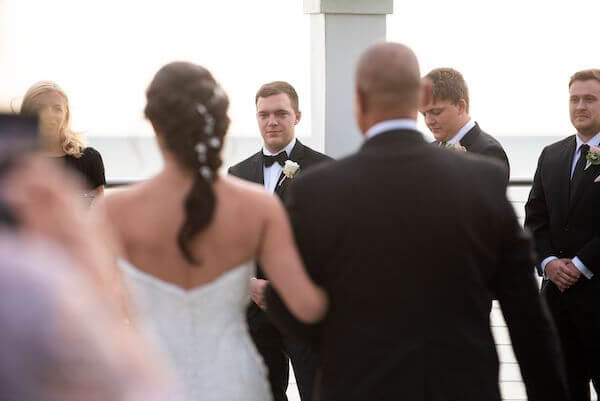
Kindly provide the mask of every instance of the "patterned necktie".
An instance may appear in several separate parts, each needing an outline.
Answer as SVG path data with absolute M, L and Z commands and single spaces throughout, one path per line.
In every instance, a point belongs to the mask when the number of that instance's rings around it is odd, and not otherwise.
M 575 167 L 571 181 L 570 195 L 571 201 L 576 193 L 578 187 L 581 183 L 584 173 L 584 171 L 587 161 L 586 157 L 590 147 L 586 144 L 583 144 L 580 148 L 580 157 L 577 162 Z
M 288 159 L 287 152 L 283 151 L 273 156 L 269 155 L 265 155 L 263 152 L 263 159 L 265 167 L 269 167 L 271 166 L 276 162 L 281 166 L 283 167 L 285 163 Z

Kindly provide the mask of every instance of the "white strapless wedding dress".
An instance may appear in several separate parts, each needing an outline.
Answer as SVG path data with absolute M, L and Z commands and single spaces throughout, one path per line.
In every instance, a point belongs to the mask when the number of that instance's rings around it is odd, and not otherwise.
M 150 344 L 154 345 L 170 365 L 185 392 L 181 398 L 190 401 L 268 401 L 272 399 L 265 366 L 249 335 L 246 320 L 246 308 L 249 302 L 249 280 L 254 274 L 254 262 L 249 262 L 223 274 L 211 282 L 190 290 L 186 290 L 156 278 L 139 270 L 122 259 L 119 263 L 137 314 L 136 322 Z

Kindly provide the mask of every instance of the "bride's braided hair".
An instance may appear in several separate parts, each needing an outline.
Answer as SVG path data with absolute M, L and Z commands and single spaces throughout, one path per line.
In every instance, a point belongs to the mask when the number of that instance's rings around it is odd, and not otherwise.
M 211 221 L 215 208 L 215 195 L 212 184 L 217 178 L 216 173 L 222 163 L 220 153 L 223 143 L 223 139 L 230 122 L 227 113 L 229 102 L 227 97 L 209 71 L 201 66 L 185 62 L 173 62 L 165 66 L 158 71 L 146 92 L 147 102 L 145 109 L 145 115 L 150 121 L 166 147 L 174 156 L 182 167 L 195 172 L 193 185 L 184 202 L 185 218 L 177 237 L 177 243 L 187 261 L 193 264 L 198 264 L 188 246 L 191 239 L 205 228 Z

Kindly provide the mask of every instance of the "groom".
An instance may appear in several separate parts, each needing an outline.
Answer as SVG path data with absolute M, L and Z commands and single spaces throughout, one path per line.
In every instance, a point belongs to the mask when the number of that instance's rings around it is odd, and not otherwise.
M 255 99 L 258 126 L 263 138 L 263 149 L 252 156 L 229 169 L 229 174 L 263 185 L 265 189 L 282 197 L 294 176 L 319 163 L 333 159 L 304 145 L 295 138 L 295 127 L 301 119 L 301 113 L 298 106 L 298 96 L 294 88 L 287 82 L 278 81 L 265 84 L 258 90 Z M 287 401 L 286 392 L 289 379 L 289 359 L 293 366 L 301 399 L 305 401 L 311 401 L 314 375 L 318 360 L 317 354 L 300 344 L 281 335 L 259 306 L 264 306 L 263 290 L 267 283 L 259 266 L 256 278 L 252 279 L 251 285 L 252 303 L 248 310 L 248 322 L 251 335 L 269 370 L 269 380 L 275 401 Z M 292 161 L 297 166 L 288 167 Z M 284 170 L 287 160 L 289 165 Z

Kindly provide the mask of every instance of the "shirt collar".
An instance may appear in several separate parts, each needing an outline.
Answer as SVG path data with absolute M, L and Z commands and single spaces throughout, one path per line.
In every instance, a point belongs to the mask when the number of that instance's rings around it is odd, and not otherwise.
M 457 132 L 457 134 L 452 137 L 447 143 L 451 144 L 455 144 L 459 143 L 470 130 L 474 127 L 476 123 L 473 119 L 469 119 L 465 125 Z
M 599 132 L 587 142 L 584 142 L 581 138 L 579 134 L 580 133 L 576 134 L 576 153 L 578 152 L 580 148 L 583 144 L 587 144 L 591 146 L 596 146 L 594 147 L 600 146 L 600 132 Z
M 297 140 L 294 136 L 292 140 L 282 151 L 285 151 L 288 157 L 289 158 Z M 270 152 L 264 145 L 262 151 L 264 155 L 272 156 L 281 153 L 281 151 L 274 153 Z
M 376 136 L 380 134 L 388 131 L 397 130 L 417 130 L 417 125 L 415 120 L 409 119 L 395 119 L 391 120 L 387 120 L 379 122 L 369 128 L 369 129 L 366 133 L 366 138 L 368 139 Z

